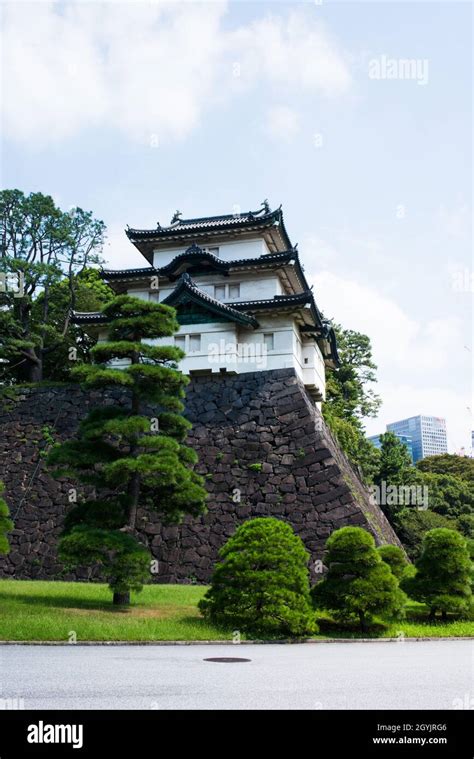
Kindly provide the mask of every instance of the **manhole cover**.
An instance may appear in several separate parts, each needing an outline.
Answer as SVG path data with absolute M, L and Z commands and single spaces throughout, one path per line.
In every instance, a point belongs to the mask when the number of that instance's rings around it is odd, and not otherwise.
M 204 661 L 224 663 L 231 663 L 250 662 L 251 660 L 246 658 L 232 657 L 212 657 L 204 659 Z

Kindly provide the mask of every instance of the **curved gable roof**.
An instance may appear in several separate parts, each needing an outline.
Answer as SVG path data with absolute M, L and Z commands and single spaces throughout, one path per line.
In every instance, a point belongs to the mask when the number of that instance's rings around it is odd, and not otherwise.
M 217 300 L 201 290 L 196 286 L 189 275 L 186 273 L 181 275 L 177 285 L 173 292 L 163 300 L 164 304 L 176 307 L 187 302 L 191 302 L 201 306 L 212 313 L 224 316 L 226 318 L 243 325 L 254 328 L 258 326 L 257 320 L 252 316 L 246 313 L 242 313 L 230 306 Z

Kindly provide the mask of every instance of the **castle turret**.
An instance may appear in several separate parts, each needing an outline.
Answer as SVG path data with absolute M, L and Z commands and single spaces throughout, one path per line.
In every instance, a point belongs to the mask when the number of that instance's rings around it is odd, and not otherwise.
M 183 220 L 180 212 L 176 212 L 170 225 L 147 230 L 127 229 L 125 233 L 149 263 L 145 268 L 103 271 L 103 277 L 116 292 L 165 303 L 176 308 L 180 329 L 174 342 L 187 353 L 180 366 L 183 372 L 192 375 L 211 375 L 215 373 L 238 373 L 293 368 L 314 400 L 318 402 L 325 398 L 325 368 L 338 366 L 336 341 L 332 327 L 319 310 L 305 276 L 296 247 L 292 245 L 285 227 L 281 208 L 271 211 L 266 201 L 260 211 Z M 77 314 L 73 315 L 77 324 L 100 326 L 103 320 L 99 314 Z

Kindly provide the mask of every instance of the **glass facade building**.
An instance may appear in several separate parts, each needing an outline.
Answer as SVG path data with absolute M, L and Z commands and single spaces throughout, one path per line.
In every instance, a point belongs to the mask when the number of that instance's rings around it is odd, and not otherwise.
M 446 423 L 444 418 L 420 415 L 391 423 L 387 425 L 387 431 L 391 431 L 400 436 L 406 436 L 411 438 L 412 444 L 412 453 L 414 462 L 429 456 L 442 454 L 448 452 L 447 443 Z

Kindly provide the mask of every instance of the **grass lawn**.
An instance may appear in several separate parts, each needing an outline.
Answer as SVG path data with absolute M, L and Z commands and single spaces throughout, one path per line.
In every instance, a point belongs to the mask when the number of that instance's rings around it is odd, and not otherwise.
M 67 641 L 72 631 L 76 633 L 77 641 L 213 640 L 232 640 L 232 631 L 220 629 L 203 620 L 197 608 L 197 603 L 206 591 L 206 586 L 184 585 L 148 585 L 140 594 L 133 594 L 131 607 L 123 611 L 112 606 L 110 591 L 106 585 L 82 583 L 10 580 L 0 580 L 0 640 L 35 641 Z M 437 636 L 474 636 L 474 620 L 451 620 L 429 624 L 425 618 L 426 612 L 421 605 L 413 603 L 408 607 L 407 620 L 375 625 L 369 634 L 362 635 L 354 626 L 337 627 L 327 615 L 317 614 L 321 629 L 319 637 L 331 638 L 364 637 L 397 637 L 402 633 L 407 637 Z

